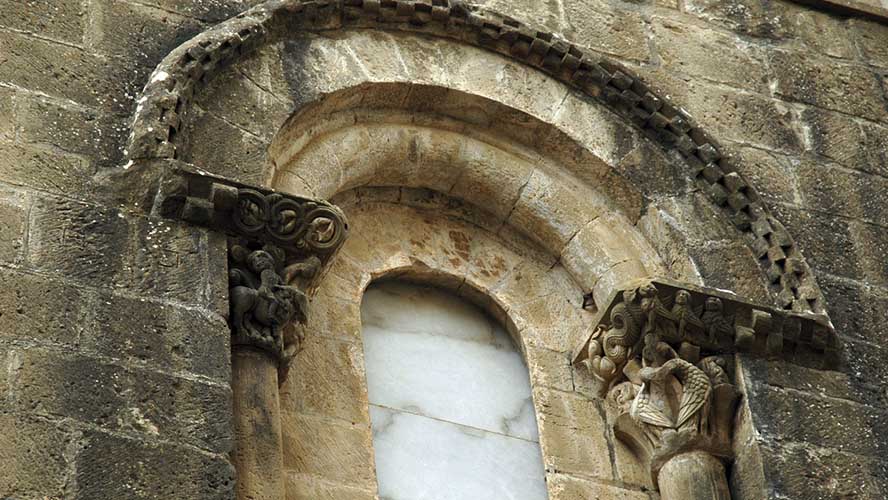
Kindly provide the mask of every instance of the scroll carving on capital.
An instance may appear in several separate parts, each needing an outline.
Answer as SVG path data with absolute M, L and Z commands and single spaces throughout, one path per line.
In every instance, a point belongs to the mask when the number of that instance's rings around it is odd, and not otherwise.
M 296 197 L 241 184 L 193 170 L 178 168 L 171 171 L 163 178 L 152 212 L 157 215 L 199 225 L 228 235 L 229 318 L 233 346 L 254 348 L 268 353 L 278 360 L 282 375 L 286 374 L 288 363 L 298 350 L 302 339 L 302 326 L 307 322 L 310 293 L 321 278 L 327 265 L 346 238 L 348 227 L 344 214 L 335 206 L 325 201 Z
M 673 458 L 683 454 L 702 452 L 718 459 L 730 459 L 734 414 L 740 395 L 733 383 L 734 354 L 742 353 L 782 359 L 821 368 L 835 367 L 838 359 L 838 340 L 828 320 L 823 316 L 792 313 L 745 301 L 727 292 L 681 284 L 665 279 L 652 279 L 630 284 L 613 293 L 607 307 L 601 310 L 592 333 L 574 356 L 574 365 L 591 375 L 594 392 L 610 404 L 616 415 L 613 423 L 615 436 L 631 448 L 649 467 L 656 485 L 659 470 Z
M 245 185 L 226 179 L 183 168 L 176 168 L 163 178 L 152 212 L 157 215 L 198 225 L 253 241 L 260 241 L 278 246 L 287 254 L 287 258 L 315 255 L 324 263 L 342 244 L 347 234 L 348 226 L 344 214 L 335 206 L 325 201 L 297 197 Z

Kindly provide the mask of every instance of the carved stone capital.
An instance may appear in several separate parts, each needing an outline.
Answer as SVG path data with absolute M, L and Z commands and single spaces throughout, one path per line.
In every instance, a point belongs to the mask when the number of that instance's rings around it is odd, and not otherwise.
M 254 241 L 231 239 L 229 243 L 229 290 L 230 312 L 229 322 L 232 333 L 232 347 L 249 347 L 264 351 L 282 361 L 289 360 L 301 344 L 300 326 L 308 320 L 308 297 L 304 292 L 287 280 L 287 275 L 295 265 L 305 270 L 304 277 L 311 279 L 320 269 L 320 264 L 316 257 L 311 257 L 307 260 L 286 265 L 285 254 L 279 247 Z
M 673 457 L 690 452 L 704 452 L 720 459 L 730 459 L 733 421 L 739 394 L 734 387 L 731 375 L 730 356 L 709 356 L 693 363 L 677 355 L 657 366 L 651 365 L 641 367 L 633 360 L 627 370 L 632 375 L 611 388 L 607 396 L 617 413 L 614 428 L 615 436 L 626 444 L 649 466 L 655 483 L 660 469 Z
M 325 201 L 291 196 L 182 168 L 176 168 L 166 173 L 160 181 L 161 185 L 151 213 L 157 215 L 203 226 L 252 241 L 259 241 L 277 246 L 285 252 L 289 261 L 315 255 L 323 262 L 340 247 L 346 236 L 348 228 L 345 216 L 337 207 Z
M 233 347 L 248 347 L 266 352 L 280 361 L 282 370 L 286 371 L 287 362 L 297 351 L 301 342 L 301 327 L 307 320 L 310 290 L 321 276 L 326 265 L 345 239 L 348 229 L 346 218 L 338 208 L 324 201 L 301 198 L 245 185 L 185 168 L 177 168 L 167 171 L 162 177 L 152 213 L 212 229 L 228 235 L 229 319 Z
M 574 355 L 574 364 L 590 373 L 599 397 L 605 397 L 616 411 L 615 434 L 649 464 L 655 483 L 660 468 L 679 455 L 702 452 L 721 459 L 730 459 L 734 414 L 739 395 L 733 384 L 733 354 L 739 353 L 778 358 L 820 368 L 836 367 L 839 359 L 839 344 L 833 328 L 824 316 L 795 313 L 752 303 L 727 292 L 682 284 L 666 279 L 651 279 L 629 284 L 614 292 L 606 307 L 600 311 L 591 334 Z

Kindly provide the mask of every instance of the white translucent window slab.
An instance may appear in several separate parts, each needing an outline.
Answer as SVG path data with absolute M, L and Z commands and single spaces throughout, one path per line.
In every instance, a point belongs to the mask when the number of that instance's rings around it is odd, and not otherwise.
M 527 369 L 509 336 L 499 325 L 477 309 L 456 297 L 433 289 L 398 283 L 381 283 L 367 290 L 362 307 L 364 349 L 380 500 L 545 500 L 547 495 Z

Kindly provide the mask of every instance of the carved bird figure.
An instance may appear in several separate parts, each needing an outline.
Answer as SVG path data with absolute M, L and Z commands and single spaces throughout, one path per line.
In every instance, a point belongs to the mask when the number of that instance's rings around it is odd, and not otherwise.
M 632 403 L 638 413 L 638 417 L 641 421 L 660 422 L 665 416 L 658 409 L 659 415 L 653 415 L 654 412 L 650 411 L 650 391 L 645 389 L 649 387 L 649 382 L 664 380 L 669 375 L 673 375 L 682 386 L 682 394 L 680 399 L 678 415 L 674 422 L 669 422 L 669 427 L 679 428 L 702 409 L 709 399 L 711 388 L 709 377 L 699 368 L 680 358 L 673 358 L 657 368 L 647 367 L 642 369 L 640 373 L 641 378 L 646 382 L 636 398 L 639 404 Z M 642 394 L 646 395 L 643 399 Z
M 653 403 L 650 391 L 650 384 L 645 381 L 633 400 L 629 410 L 630 417 L 638 424 L 647 424 L 659 427 L 668 428 L 673 428 L 673 421 L 658 407 Z

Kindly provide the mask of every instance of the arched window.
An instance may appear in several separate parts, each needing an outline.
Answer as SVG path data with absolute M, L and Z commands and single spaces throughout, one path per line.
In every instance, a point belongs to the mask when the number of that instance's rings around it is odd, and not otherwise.
M 388 500 L 543 500 L 547 498 L 543 467 L 527 369 L 512 340 L 502 327 L 479 310 L 455 296 L 433 289 L 395 282 L 384 282 L 371 286 L 366 292 L 362 307 L 363 336 L 374 449 L 380 498 Z

